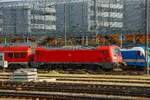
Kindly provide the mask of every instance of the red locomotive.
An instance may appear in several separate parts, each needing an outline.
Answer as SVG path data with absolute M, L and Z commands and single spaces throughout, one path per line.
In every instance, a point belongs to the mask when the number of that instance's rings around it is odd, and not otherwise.
M 5 59 L 3 60 L 8 62 L 8 66 L 15 64 L 19 65 L 27 63 L 35 67 L 35 66 L 39 68 L 48 67 L 50 66 L 51 67 L 54 65 L 68 65 L 66 66 L 71 65 L 98 65 L 102 67 L 103 68 L 108 69 L 116 67 L 120 64 L 122 63 L 122 58 L 120 50 L 121 49 L 117 46 L 100 46 L 96 48 L 77 48 L 73 49 L 63 48 L 41 48 L 35 48 L 35 53 L 32 53 L 32 51 L 31 47 L 25 46 L 7 46 L 5 47 L 0 47 L 0 52 L 3 53 L 4 53 L 4 57 L 1 58 Z

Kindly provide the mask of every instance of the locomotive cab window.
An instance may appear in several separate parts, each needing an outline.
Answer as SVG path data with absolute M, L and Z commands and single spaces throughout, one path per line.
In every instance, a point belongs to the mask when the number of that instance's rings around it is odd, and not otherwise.
M 19 58 L 19 53 L 14 53 L 14 58 Z
M 13 58 L 13 53 L 8 53 L 8 58 Z
M 116 49 L 113 49 L 113 54 L 115 55 L 119 55 L 121 53 L 119 49 L 118 48 L 114 48 Z

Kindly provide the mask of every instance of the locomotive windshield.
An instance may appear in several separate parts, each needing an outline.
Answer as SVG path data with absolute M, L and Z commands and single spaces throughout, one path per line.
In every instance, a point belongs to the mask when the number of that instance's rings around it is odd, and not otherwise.
M 120 55 L 121 53 L 119 48 L 115 48 L 114 50 L 113 48 L 113 54 L 116 55 Z

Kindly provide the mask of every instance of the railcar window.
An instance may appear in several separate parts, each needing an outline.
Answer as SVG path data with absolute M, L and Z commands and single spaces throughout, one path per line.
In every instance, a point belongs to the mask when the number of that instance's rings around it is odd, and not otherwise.
M 26 53 L 24 52 L 23 51 L 20 55 L 21 58 L 25 58 L 26 57 Z
M 13 58 L 13 53 L 8 53 L 8 58 Z
M 19 53 L 14 53 L 14 58 L 19 58 Z

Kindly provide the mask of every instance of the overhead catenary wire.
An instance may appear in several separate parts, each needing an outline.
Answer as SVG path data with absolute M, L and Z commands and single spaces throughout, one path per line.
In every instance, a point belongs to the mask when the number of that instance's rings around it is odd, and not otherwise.
M 98 7 L 99 3 L 102 4 L 108 4 L 105 2 L 106 0 L 94 0 L 96 2 L 92 4 L 94 4 L 94 8 L 97 8 L 95 9 L 94 10 L 94 16 L 96 16 L 95 20 L 95 24 L 94 27 L 95 25 L 94 32 L 95 32 L 94 36 L 93 34 L 91 34 L 95 37 L 95 33 L 96 35 L 98 34 L 102 35 L 103 34 L 108 34 L 106 33 L 112 34 L 110 33 L 116 31 L 119 30 L 114 27 L 112 27 L 114 24 L 109 23 L 114 21 L 111 19 L 120 20 L 122 21 L 121 17 L 120 19 L 117 19 L 110 17 L 100 17 L 96 14 L 98 14 L 99 10 L 98 12 Z M 92 1 L 90 0 L 44 0 L 44 2 L 49 3 L 49 5 L 55 6 L 57 3 L 57 5 L 59 4 L 63 4 L 67 3 L 67 5 L 71 3 L 79 2 L 83 2 Z M 118 12 L 119 14 L 120 10 L 116 10 L 117 9 L 115 7 L 115 9 L 110 7 L 111 4 L 113 4 L 112 1 L 117 1 L 117 2 L 120 0 L 108 0 L 106 1 L 109 1 L 109 7 L 101 7 L 100 9 L 102 10 L 101 14 L 102 16 L 102 13 L 106 13 L 108 11 L 109 16 L 110 16 L 110 12 L 114 10 L 115 10 L 117 14 Z M 143 6 L 138 3 L 136 2 L 141 2 L 140 0 L 130 0 L 130 1 L 128 0 L 130 2 L 126 2 L 126 6 L 128 7 L 129 6 L 135 6 L 135 5 L 140 8 L 139 10 L 143 9 Z M 81 21 L 81 25 L 77 25 L 81 27 L 81 29 L 82 35 L 87 34 L 87 36 L 89 37 L 88 35 L 92 33 L 89 32 L 89 33 L 83 29 L 87 30 L 84 27 L 84 22 L 85 24 L 84 18 L 85 20 L 85 16 L 82 12 L 82 16 L 81 14 L 83 20 Z M 69 38 L 69 35 L 73 33 L 74 32 L 71 32 L 70 31 L 74 29 L 69 29 L 69 30 L 67 29 L 72 25 L 64 25 L 66 28 L 66 34 L 67 32 L 68 30 L 69 32 L 71 33 L 69 33 L 65 35 L 64 39 L 66 42 L 66 37 Z M 127 31 L 123 33 L 136 33 L 136 29 L 134 32 L 134 30 L 130 30 L 130 27 L 125 27 L 124 30 Z M 137 31 L 141 31 L 139 32 L 144 33 L 144 30 L 142 30 L 144 26 L 144 25 L 137 24 L 135 25 L 138 25 L 134 28 L 139 27 Z M 136 11 L 132 11 L 129 15 L 129 16 L 131 19 L 133 14 L 134 15 L 138 14 L 137 10 Z M 33 2 L 38 2 L 43 0 L 30 0 L 31 1 L 30 4 L 32 5 Z M 137 21 L 134 23 L 140 22 L 140 20 L 138 20 L 138 15 L 133 20 Z M 9 7 L 7 6 L 13 5 L 13 4 L 9 2 L 5 5 L 2 6 Z M 130 26 L 134 26 L 135 24 L 130 22 L 132 19 L 128 21 L 125 23 L 129 23 L 133 24 Z M 63 22 L 66 24 L 68 23 L 71 24 L 70 21 L 67 20 Z M 29 0 L 21 0 L 24 2 L 22 3 L 27 3 Z M 109 25 L 108 27 L 104 25 L 107 25 L 106 20 L 111 21 L 107 24 Z M 19 7 L 19 3 L 13 3 L 17 6 L 15 7 Z M 34 3 L 35 8 L 36 10 L 36 7 L 37 3 Z M 44 30 L 47 30 L 45 29 L 46 25 L 44 23 Z M 122 29 L 118 29 L 120 30 L 118 31 L 122 33 Z M 101 23 L 97 20 L 101 19 Z M 44 19 L 45 17 L 47 15 L 44 15 Z M 122 1 L 126 1 L 127 0 L 122 0 Z M 84 10 L 84 7 L 81 8 Z M 28 33 L 26 30 L 25 33 Z M 8 28 L 11 28 L 9 27 L 5 26 Z M 72 35 L 76 35 L 78 34 L 74 34 Z M 81 5 L 84 6 L 84 5 L 85 4 Z M 70 7 L 66 8 L 69 9 L 69 8 Z M 71 28 L 75 28 L 73 27 L 71 27 Z M 45 32 L 46 31 L 42 32 L 45 33 Z M 135 2 L 133 1 L 137 1 Z M 67 13 L 69 12 L 65 12 Z M 95 13 L 96 11 L 97 13 Z M 69 14 L 65 14 L 67 15 Z M 72 16 L 71 14 L 70 16 Z M 117 8 L 117 5 L 116 6 Z M 44 8 L 45 10 L 45 7 Z

